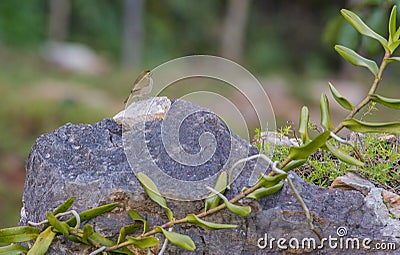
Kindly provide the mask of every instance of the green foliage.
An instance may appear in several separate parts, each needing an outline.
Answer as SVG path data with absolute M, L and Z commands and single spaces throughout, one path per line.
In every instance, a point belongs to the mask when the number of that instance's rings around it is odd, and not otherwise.
M 337 148 L 329 142 L 328 142 L 325 144 L 327 148 L 334 156 L 342 161 L 347 163 L 353 165 L 360 167 L 364 166 L 364 163 L 352 157 L 348 154 L 339 148 Z
M 118 237 L 117 244 L 120 244 L 124 242 L 128 235 L 132 235 L 136 233 L 140 228 L 140 225 L 136 224 L 132 224 L 125 226 L 120 229 L 120 232 Z
M 324 15 L 305 15 L 301 12 L 292 11 L 298 8 L 302 9 L 317 8 L 323 13 L 332 13 L 338 9 L 338 3 L 332 2 L 310 4 L 306 3 L 296 3 L 297 8 L 284 5 L 277 5 L 269 6 L 262 2 L 255 2 L 249 7 L 248 19 L 245 36 L 243 62 L 264 73 L 269 72 L 292 69 L 296 71 L 302 65 L 310 65 L 309 70 L 323 69 L 330 61 L 323 46 L 315 39 L 315 35 L 320 31 L 326 18 Z M 196 52 L 204 52 L 214 54 L 219 53 L 219 43 L 227 6 L 226 2 L 208 0 L 204 0 L 196 4 L 191 4 L 176 0 L 160 3 L 154 0 L 145 1 L 143 13 L 143 32 L 144 37 L 143 64 L 158 64 L 160 59 L 170 59 L 179 55 L 192 54 Z M 71 6 L 70 11 L 68 33 L 66 41 L 78 42 L 86 44 L 112 59 L 116 60 L 120 57 L 123 38 L 123 1 L 110 1 L 100 0 L 95 2 L 80 0 L 69 1 Z M 22 6 L 18 1 L 4 0 L 0 2 L 0 36 L 2 42 L 12 47 L 21 46 L 32 48 L 40 46 L 47 38 L 49 23 L 49 1 L 43 0 L 33 0 Z M 297 26 L 307 28 L 315 33 L 303 33 L 298 29 L 292 32 Z M 303 56 L 309 56 L 307 63 L 302 62 Z M 275 25 L 280 22 L 287 24 L 279 27 Z M 261 34 L 259 24 L 263 24 Z M 282 17 L 291 17 L 282 21 Z M 321 59 L 318 54 L 325 55 Z M 303 50 L 297 51 L 300 46 Z
M 355 118 L 356 113 L 366 106 L 368 115 L 375 104 L 380 104 L 395 109 L 400 109 L 400 99 L 392 98 L 388 98 L 374 93 L 375 92 L 382 78 L 382 73 L 388 63 L 400 60 L 400 58 L 391 56 L 399 45 L 400 29 L 396 27 L 396 16 L 397 8 L 395 5 L 392 9 L 389 20 L 389 38 L 387 39 L 377 33 L 372 29 L 359 17 L 353 12 L 346 10 L 342 10 L 342 14 L 347 21 L 361 34 L 378 41 L 385 50 L 385 54 L 379 67 L 374 61 L 362 57 L 355 51 L 340 45 L 335 46 L 336 51 L 347 61 L 357 66 L 367 67 L 373 73 L 375 77 L 368 95 L 356 106 L 352 105 L 346 98 L 341 95 L 330 82 L 329 87 L 334 98 L 343 108 L 350 111 L 346 118 L 335 128 L 330 120 L 330 116 L 329 103 L 326 95 L 322 94 L 320 102 L 321 116 L 321 124 L 325 130 L 331 130 L 332 134 L 327 131 L 320 134 L 311 141 L 305 142 L 310 126 L 308 112 L 307 108 L 303 107 L 300 115 L 299 132 L 304 144 L 298 147 L 292 147 L 287 153 L 287 148 L 281 149 L 283 148 L 277 147 L 275 158 L 282 162 L 281 166 L 284 171 L 300 167 L 299 173 L 308 181 L 320 185 L 325 186 L 336 177 L 355 167 L 363 174 L 372 173 L 376 173 L 381 166 L 376 161 L 375 169 L 371 169 L 371 161 L 363 162 L 364 158 L 356 146 L 340 138 L 336 135 L 341 129 L 346 128 L 352 131 L 364 133 L 389 133 L 400 134 L 400 122 L 386 122 L 382 123 L 370 122 L 366 122 L 362 120 L 365 114 L 359 119 Z M 381 173 L 373 175 L 375 179 L 383 180 L 386 175 Z M 306 167 L 300 165 L 308 158 L 308 168 L 313 170 L 305 170 Z M 374 146 L 368 146 L 364 154 L 369 154 L 368 149 Z M 329 141 L 332 137 L 339 142 Z M 321 148 L 327 151 L 322 153 Z M 346 143 L 342 146 L 340 143 Z
M 90 209 L 79 214 L 79 215 L 81 222 L 89 220 L 98 216 L 109 212 L 115 209 L 118 205 L 118 203 L 110 203 L 112 204 L 108 204 L 94 208 Z M 66 223 L 70 226 L 75 226 L 77 222 L 77 219 L 74 217 L 66 221 Z
M 235 214 L 242 216 L 248 216 L 251 212 L 251 207 L 249 206 L 239 206 L 229 202 L 227 199 L 224 199 L 224 202 L 229 211 L 230 211 Z
M 167 239 L 173 244 L 177 246 L 186 250 L 193 251 L 194 251 L 196 247 L 193 241 L 189 236 L 170 231 L 168 231 L 160 227 L 156 227 L 156 229 L 158 232 L 162 232 Z
M 386 136 L 378 136 L 374 134 L 366 135 L 362 148 L 364 152 L 366 161 L 365 167 L 362 172 L 362 175 L 366 178 L 372 179 L 373 180 L 380 185 L 385 188 L 395 189 L 399 193 L 400 181 L 400 174 L 398 170 L 400 166 L 399 158 L 400 150 L 395 139 L 391 141 L 387 141 Z
M 306 181 L 324 187 L 328 187 L 334 179 L 345 174 L 350 171 L 355 171 L 364 178 L 371 180 L 376 184 L 387 189 L 399 191 L 400 183 L 400 174 L 397 170 L 400 166 L 398 160 L 400 153 L 400 147 L 396 145 L 396 137 L 379 134 L 366 134 L 362 139 L 360 150 L 364 158 L 365 162 L 362 166 L 357 166 L 355 169 L 353 164 L 338 159 L 334 154 L 327 150 L 321 150 L 314 153 L 302 164 L 297 166 L 294 171 Z M 355 156 L 352 146 L 346 145 L 341 145 L 336 141 L 329 141 L 328 146 L 340 147 L 340 150 L 348 155 Z M 288 153 L 288 148 L 285 146 L 276 146 L 274 160 L 283 161 Z M 387 141 L 386 137 L 391 138 L 391 141 Z
M 36 228 L 29 226 L 22 226 L 20 227 L 16 227 L 1 229 L 0 232 L 0 243 L 9 243 L 24 242 L 36 239 L 39 234 L 40 234 L 40 230 Z
M 54 208 L 53 214 L 55 215 L 57 214 L 66 212 L 72 205 L 76 199 L 75 197 L 70 197 L 72 198 L 67 199 L 65 202 L 60 205 L 55 209 Z
M 333 130 L 334 128 L 334 127 L 331 121 L 329 103 L 327 97 L 323 92 L 321 95 L 320 101 L 321 119 L 321 124 L 324 128 L 326 130 Z
M 359 35 L 355 29 L 348 23 L 343 20 L 340 16 L 338 16 L 328 22 L 324 30 L 323 36 L 324 42 L 331 44 L 338 43 L 342 45 L 346 45 L 348 47 L 353 48 L 357 48 L 361 42 Z
M 274 185 L 275 186 L 266 187 L 262 187 L 253 192 L 246 196 L 246 198 L 255 199 L 253 200 L 258 200 L 267 196 L 275 193 L 280 190 L 283 186 L 283 182 L 280 181 L 280 182 Z
M 346 60 L 350 63 L 356 66 L 362 66 L 368 68 L 374 76 L 376 76 L 379 70 L 377 65 L 374 61 L 364 58 L 354 51 L 344 46 L 339 45 L 335 45 L 335 50 Z
M 28 252 L 28 248 L 24 246 L 17 244 L 10 244 L 10 245 L 2 247 L 0 247 L 0 255 L 16 255 L 25 254 Z
M 48 227 L 47 229 L 40 233 L 35 242 L 33 246 L 29 250 L 27 254 L 28 255 L 42 255 L 46 254 L 47 251 L 52 242 L 56 235 L 56 233 L 52 231 L 52 227 Z
M 259 180 L 259 184 L 263 187 L 267 188 L 272 187 L 279 183 L 282 180 L 286 179 L 288 174 L 286 173 L 281 173 L 274 176 L 270 176 L 263 174 L 260 175 Z
M 210 230 L 224 229 L 231 228 L 237 228 L 237 225 L 227 224 L 221 224 L 217 223 L 209 222 L 202 220 L 197 216 L 194 214 L 189 214 L 186 218 L 187 222 L 203 228 L 203 229 Z
M 59 221 L 51 212 L 48 212 L 47 214 L 47 218 L 50 225 L 54 227 L 54 231 L 55 230 L 59 232 L 65 236 L 68 236 L 69 234 L 69 228 L 70 228 L 67 223 Z
M 329 82 L 329 87 L 332 94 L 337 103 L 343 107 L 344 108 L 348 110 L 353 110 L 354 108 L 354 107 L 347 99 L 343 97 L 335 87 Z
M 139 181 L 142 185 L 146 193 L 149 197 L 151 199 L 166 210 L 168 218 L 170 221 L 174 220 L 172 211 L 168 208 L 165 198 L 159 192 L 157 187 L 151 179 L 143 173 L 141 172 L 137 174 L 137 177 Z
M 389 133 L 400 134 L 400 122 L 395 122 L 377 123 L 373 123 L 360 121 L 353 118 L 349 119 L 347 119 L 342 122 L 345 127 L 355 132 L 368 133 Z
M 386 49 L 388 44 L 387 40 L 380 35 L 378 34 L 365 24 L 359 16 L 348 10 L 344 9 L 340 11 L 342 12 L 341 13 L 346 20 L 361 34 L 367 36 L 376 40 L 380 42 L 381 45 Z
M 150 228 L 149 225 L 148 221 L 147 221 L 138 213 L 132 210 L 130 212 L 129 210 L 129 215 L 132 220 L 137 221 L 141 221 L 143 224 L 143 234 L 149 231 Z
M 65 211 L 70 207 L 75 199 L 70 197 L 53 211 L 58 213 L 57 215 L 49 212 L 47 214 L 47 221 L 41 222 L 44 226 L 41 230 L 31 226 L 25 226 L 2 229 L 0 231 L 0 243 L 9 244 L 9 245 L 0 248 L 0 254 L 20 254 L 23 252 L 29 254 L 45 254 L 55 237 L 60 234 L 73 241 L 82 243 L 96 247 L 97 245 L 114 246 L 114 242 L 102 236 L 94 231 L 92 225 L 86 224 L 81 230 L 78 225 L 74 228 L 70 227 L 76 224 L 77 221 L 75 217 L 62 221 L 58 219 L 59 216 L 66 215 Z M 105 205 L 82 212 L 76 217 L 79 217 L 79 221 L 85 221 L 106 213 L 112 211 L 117 205 L 116 203 Z M 120 232 L 123 234 L 130 234 L 137 231 L 139 226 L 128 226 L 123 226 Z M 29 249 L 14 243 L 30 242 L 28 241 L 35 241 L 32 247 Z M 124 247 L 118 247 L 113 250 L 125 254 L 133 254 Z
M 381 52 L 381 45 L 380 41 L 384 43 L 388 41 L 387 49 L 391 45 L 390 37 L 387 41 L 383 36 L 387 28 L 387 22 L 389 15 L 391 5 L 399 3 L 395 0 L 381 0 L 377 1 L 354 1 L 347 6 L 353 11 L 343 10 L 342 13 L 345 18 L 337 17 L 331 19 L 326 27 L 325 26 L 323 37 L 326 42 L 330 44 L 338 43 L 350 48 L 361 50 L 371 56 L 378 56 Z M 361 36 L 357 28 L 352 25 L 352 23 L 357 24 L 359 27 L 361 24 L 361 29 L 364 33 L 371 34 L 372 37 L 366 36 Z M 362 14 L 360 17 L 353 12 Z M 374 37 L 380 38 L 378 40 L 374 38 Z M 347 22 L 347 19 L 352 22 Z M 393 20 L 391 18 L 390 24 Z
M 92 225 L 88 224 L 85 224 L 83 228 L 83 232 L 82 241 L 85 243 L 89 243 L 88 238 L 94 234 L 94 230 Z
M 71 1 L 71 22 L 69 40 L 81 42 L 94 48 L 101 52 L 105 51 L 111 53 L 110 56 L 117 56 L 120 52 L 122 29 L 122 18 L 121 20 L 123 10 L 121 2 L 98 1 L 95 5 L 89 1 L 84 1 L 80 0 L 78 1 Z
M 72 205 L 76 198 L 75 197 L 71 197 L 65 201 L 60 205 L 56 208 L 54 209 L 53 214 L 54 215 L 56 215 L 60 213 L 65 213 Z M 50 226 L 50 224 L 49 222 L 44 224 L 42 230 L 43 230 Z
M 397 25 L 396 26 L 397 18 L 397 5 L 393 6 L 390 16 L 389 23 L 389 34 L 388 47 L 390 52 L 393 53 L 395 49 L 399 46 L 400 42 L 399 40 L 400 34 L 400 29 L 396 29 Z
M 330 131 L 326 131 L 322 133 L 321 133 L 310 142 L 304 145 L 297 147 L 291 147 L 289 153 L 288 158 L 291 160 L 298 160 L 305 159 L 320 148 L 324 146 L 330 135 Z
M 304 144 L 308 143 L 310 140 L 308 132 L 309 115 L 309 111 L 307 107 L 305 106 L 303 106 L 300 114 L 300 118 L 298 131 L 300 135 L 303 144 Z
M 392 57 L 385 59 L 385 61 L 390 62 L 397 61 L 395 62 L 400 62 L 400 57 Z
M 375 102 L 391 108 L 396 109 L 400 109 L 400 99 L 396 99 L 384 97 L 376 94 L 371 94 L 373 95 L 370 95 L 371 100 L 372 100 Z
M 365 159 L 365 165 L 356 169 L 360 175 L 372 180 L 379 185 L 385 188 L 398 189 L 400 183 L 399 174 L 395 169 L 399 167 L 398 162 L 398 156 L 400 153 L 399 147 L 396 147 L 396 142 L 389 142 L 384 139 L 385 135 L 367 134 L 362 140 L 362 145 L 360 149 Z M 342 174 L 351 169 L 352 169 L 350 165 L 343 163 L 342 162 L 338 169 Z M 352 149 L 348 146 L 344 146 L 345 153 L 351 153 Z M 331 158 L 332 164 L 338 161 L 333 158 Z M 336 177 L 332 176 L 328 179 L 332 180 Z
M 290 161 L 287 165 L 282 168 L 283 171 L 287 172 L 291 170 L 301 166 L 306 163 L 307 160 L 305 159 L 302 159 L 298 160 L 294 160 Z M 281 155 L 280 157 L 282 157 Z
M 219 176 L 216 182 L 214 189 L 222 194 L 224 194 L 225 190 L 227 186 L 227 174 L 224 170 Z M 211 192 L 209 196 L 206 198 L 205 205 L 205 211 L 207 211 L 218 206 L 220 199 L 220 198 L 218 195 L 214 194 Z
M 136 247 L 142 249 L 153 247 L 157 245 L 158 245 L 159 241 L 157 238 L 153 237 L 137 237 L 139 238 L 132 237 L 128 237 L 128 244 L 131 244 Z
M 308 162 L 308 168 L 305 167 L 298 170 L 303 172 L 300 176 L 306 181 L 317 185 L 323 187 L 327 188 L 332 181 L 336 178 L 345 174 L 348 168 L 344 169 L 345 164 L 339 162 L 335 159 L 331 155 L 327 153 L 323 153 L 322 155 L 316 153 L 315 157 L 311 157 Z M 348 164 L 346 166 L 351 168 Z
M 251 207 L 249 206 L 242 206 L 236 205 L 232 203 L 223 195 L 219 192 L 211 188 L 209 188 L 214 194 L 219 196 L 223 201 L 227 209 L 233 213 L 241 216 L 245 216 L 249 215 L 251 211 Z
M 282 136 L 286 136 L 290 134 L 292 131 L 292 126 L 290 125 L 286 125 L 284 126 L 279 128 L 278 130 L 278 134 L 282 137 Z
M 43 40 L 47 31 L 47 26 L 45 25 L 46 15 L 44 8 L 41 8 L 45 1 L 39 0 L 35 0 L 29 1 L 23 4 L 13 1 L 6 0 L 4 1 L 0 1 L 0 37 L 3 42 L 13 45 L 22 46 L 35 46 Z

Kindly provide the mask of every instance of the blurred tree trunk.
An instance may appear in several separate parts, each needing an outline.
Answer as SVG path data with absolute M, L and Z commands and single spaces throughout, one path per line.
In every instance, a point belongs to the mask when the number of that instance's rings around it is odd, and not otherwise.
M 63 41 L 67 38 L 69 25 L 70 4 L 70 0 L 49 0 L 49 27 L 48 36 L 50 40 L 59 41 Z
M 248 12 L 250 0 L 229 0 L 227 3 L 227 7 L 222 29 L 221 32 L 221 55 L 230 59 L 234 61 L 241 61 L 244 46 L 246 25 L 248 17 Z
M 122 63 L 123 67 L 128 68 L 138 68 L 140 64 L 142 54 L 143 46 L 143 9 L 144 5 L 143 0 L 124 0 L 124 17 L 123 30 L 124 28 L 123 36 Z

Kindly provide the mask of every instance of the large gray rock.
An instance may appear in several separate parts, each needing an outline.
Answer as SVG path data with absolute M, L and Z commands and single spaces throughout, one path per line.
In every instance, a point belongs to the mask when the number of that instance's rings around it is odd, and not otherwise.
M 112 212 L 90 221 L 98 232 L 115 239 L 121 226 L 131 223 L 127 212 L 133 209 L 140 213 L 154 226 L 167 222 L 164 210 L 147 198 L 127 160 L 122 141 L 122 128 L 111 119 L 106 119 L 92 125 L 82 124 L 66 124 L 54 132 L 40 136 L 34 145 L 27 161 L 23 206 L 20 224 L 25 226 L 28 220 L 37 222 L 44 219 L 46 211 L 50 211 L 69 197 L 77 197 L 72 209 L 81 211 L 111 202 L 118 202 L 120 206 Z M 390 250 L 377 252 L 363 248 L 346 250 L 337 248 L 331 250 L 326 240 L 324 248 L 318 249 L 279 249 L 276 239 L 281 238 L 289 239 L 296 238 L 301 242 L 303 238 L 318 239 L 308 227 L 302 208 L 286 182 L 281 191 L 257 202 L 251 201 L 242 201 L 252 206 L 252 214 L 247 217 L 240 217 L 225 210 L 208 218 L 209 221 L 237 224 L 237 229 L 210 231 L 186 224 L 173 227 L 175 231 L 189 235 L 194 241 L 197 247 L 195 252 L 187 252 L 172 245 L 168 246 L 167 254 L 301 254 L 305 253 L 316 254 L 363 254 L 371 252 L 378 254 L 390 254 Z M 349 238 L 359 238 L 361 247 L 363 238 L 372 239 L 371 248 L 375 243 L 383 241 L 396 243 L 399 248 L 400 236 L 400 225 L 398 220 L 390 220 L 390 215 L 385 213 L 385 206 L 378 201 L 373 202 L 358 191 L 330 190 L 306 183 L 295 174 L 290 173 L 294 183 L 310 210 L 317 230 L 326 238 L 338 238 L 337 230 L 340 226 L 347 229 L 347 235 L 343 236 L 342 242 Z M 250 148 L 248 155 L 257 154 L 257 150 L 231 132 L 216 116 L 199 108 L 199 112 L 191 116 L 182 126 L 180 142 L 192 153 L 199 149 L 198 138 L 201 133 L 206 131 L 214 134 L 217 139 L 218 145 L 212 158 L 203 165 L 196 167 L 183 167 L 169 157 L 163 148 L 160 136 L 162 119 L 146 122 L 147 146 L 158 165 L 175 178 L 183 180 L 194 180 L 211 176 L 227 162 L 231 144 L 229 137 L 233 137 L 238 148 Z M 203 201 L 177 201 L 168 199 L 168 203 L 177 219 L 190 213 L 200 213 L 204 207 Z M 77 245 L 60 237 L 52 246 L 48 254 L 88 254 L 91 250 L 84 246 Z M 247 186 L 255 161 L 246 164 L 233 186 L 225 195 L 230 198 L 238 194 L 243 186 Z M 273 243 L 273 248 L 263 245 Z M 400 251 L 392 251 L 392 254 L 399 254 Z M 383 207 L 380 211 L 376 207 Z

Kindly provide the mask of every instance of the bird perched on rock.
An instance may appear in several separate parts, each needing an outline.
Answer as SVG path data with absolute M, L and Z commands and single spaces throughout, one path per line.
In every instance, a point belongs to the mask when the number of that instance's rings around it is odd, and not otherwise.
M 129 96 L 124 100 L 124 104 L 125 104 L 131 99 L 129 98 L 141 97 L 151 92 L 153 85 L 153 81 L 151 77 L 151 72 L 150 70 L 146 70 L 141 72 L 134 82 Z

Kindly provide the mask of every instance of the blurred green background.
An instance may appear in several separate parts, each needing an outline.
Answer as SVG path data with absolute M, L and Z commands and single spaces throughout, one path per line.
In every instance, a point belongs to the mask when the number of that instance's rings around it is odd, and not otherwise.
M 156 0 L 1 0 L 0 6 L 0 227 L 13 226 L 18 222 L 25 171 L 25 161 L 36 138 L 42 134 L 51 131 L 68 122 L 77 123 L 93 123 L 103 118 L 111 117 L 124 107 L 122 103 L 138 73 L 144 69 L 151 69 L 169 60 L 191 54 L 208 54 L 222 56 L 237 62 L 254 74 L 261 82 L 270 97 L 277 119 L 277 126 L 283 125 L 288 121 L 297 122 L 299 110 L 304 103 L 311 107 L 312 120 L 319 121 L 318 101 L 321 92 L 328 92 L 327 82 L 331 80 L 342 93 L 355 103 L 365 95 L 372 80 L 367 71 L 350 66 L 342 61 L 333 50 L 333 45 L 339 43 L 359 50 L 362 54 L 378 60 L 383 54 L 379 44 L 367 39 L 361 39 L 352 27 L 345 23 L 339 12 L 340 8 L 348 8 L 360 14 L 372 28 L 386 36 L 388 15 L 393 4 L 399 2 L 386 0 L 356 1 L 334 0 L 330 1 L 308 0 L 291 1 L 231 0 L 216 1 Z M 394 65 L 388 69 L 380 92 L 385 95 L 398 95 L 399 66 Z M 333 101 L 332 106 L 337 120 L 345 115 Z M 385 110 L 379 117 L 383 119 L 392 118 L 392 113 Z M 250 129 L 256 128 L 256 122 L 250 125 Z M 172 89 L 169 96 L 174 97 Z M 234 96 L 234 91 L 227 94 Z

